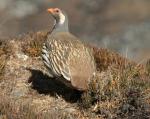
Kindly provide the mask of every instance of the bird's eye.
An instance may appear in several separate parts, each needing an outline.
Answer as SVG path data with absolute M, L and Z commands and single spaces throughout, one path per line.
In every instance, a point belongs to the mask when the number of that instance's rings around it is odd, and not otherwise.
M 59 11 L 60 10 L 56 10 L 57 14 Z

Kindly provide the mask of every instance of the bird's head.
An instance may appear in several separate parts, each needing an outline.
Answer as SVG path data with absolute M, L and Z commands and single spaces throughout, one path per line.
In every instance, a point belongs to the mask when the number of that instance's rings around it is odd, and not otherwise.
M 62 11 L 63 10 L 61 10 L 58 8 L 50 8 L 46 10 L 49 12 L 47 13 L 49 13 L 53 16 L 57 23 L 62 24 L 65 22 L 65 16 Z

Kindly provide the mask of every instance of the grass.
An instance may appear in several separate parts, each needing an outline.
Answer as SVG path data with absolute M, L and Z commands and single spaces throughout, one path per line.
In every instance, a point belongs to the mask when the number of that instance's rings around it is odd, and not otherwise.
M 0 78 L 1 80 L 4 74 L 5 66 L 6 65 L 7 59 L 11 53 L 11 50 L 9 46 L 6 42 L 7 41 L 1 40 L 0 41 Z
M 150 118 L 150 60 L 143 69 L 143 65 L 138 65 L 120 56 L 120 55 L 106 49 L 94 49 L 94 56 L 96 61 L 97 67 L 97 71 L 96 75 L 89 84 L 89 89 L 81 94 L 77 100 L 72 102 L 68 100 L 71 96 L 75 97 L 78 95 L 75 91 L 72 95 L 69 94 L 68 88 L 64 88 L 58 83 L 55 84 L 53 80 L 50 81 L 49 77 L 44 74 L 38 70 L 34 69 L 34 67 L 38 67 L 39 62 L 38 58 L 33 58 L 40 56 L 41 52 L 42 45 L 46 37 L 46 32 L 39 32 L 35 33 L 31 33 L 27 34 L 15 39 L 15 45 L 22 48 L 17 48 L 17 50 L 21 49 L 21 51 L 17 51 L 29 56 L 28 60 L 23 61 L 15 56 L 15 54 L 11 55 L 11 48 L 14 47 L 9 46 L 9 42 L 0 42 L 0 76 L 5 75 L 5 79 L 0 82 L 0 116 L 5 119 L 13 118 L 14 119 L 55 119 L 70 119 L 74 118 L 78 119 L 98 118 L 102 119 L 107 118 L 136 118 Z M 25 95 L 20 97 L 16 97 L 12 95 L 13 89 L 19 91 L 18 85 L 23 89 L 27 90 L 29 92 Z M 23 68 L 28 65 L 31 69 L 33 66 L 32 72 L 26 71 L 28 70 Z M 21 75 L 15 72 L 22 72 L 22 69 L 26 77 L 20 78 Z M 24 80 L 29 81 L 30 79 L 35 81 L 30 84 L 24 82 Z M 9 71 L 9 67 L 13 71 L 9 74 L 9 72 L 3 72 L 5 71 Z M 17 84 L 17 81 L 22 83 L 21 84 Z M 28 85 L 27 87 L 23 87 L 24 85 Z M 12 63 L 14 59 L 15 63 Z M 11 74 L 13 72 L 15 74 Z
M 0 39 L 0 56 L 5 55 L 9 56 L 11 53 L 11 47 L 6 38 L 5 40 L 1 39 Z
M 6 59 L 1 57 L 0 58 L 0 78 L 1 80 L 4 73 L 5 66 L 6 62 Z
M 148 75 L 150 76 L 150 59 L 149 59 L 146 64 L 146 67 Z
M 43 43 L 46 39 L 46 36 L 47 32 L 38 32 L 36 33 L 30 33 L 27 35 L 22 36 L 21 39 L 23 39 L 27 42 L 25 44 L 23 41 L 22 47 L 22 51 L 26 54 L 32 57 L 37 57 L 41 55 L 41 51 L 43 44 Z
M 36 107 L 36 105 L 31 105 L 32 101 L 33 100 L 25 99 L 21 100 L 20 98 L 20 101 L 11 99 L 10 97 L 6 97 L 5 95 L 5 100 L 1 101 L 0 104 L 0 112 L 3 118 L 4 116 L 5 118 L 6 119 L 11 119 L 9 118 L 18 119 L 69 119 L 77 117 L 77 114 L 74 114 L 68 113 L 60 109 L 51 108 L 48 110 L 42 110 L 37 112 Z
M 93 114 L 98 115 L 103 118 L 149 118 L 150 116 L 150 80 L 148 76 L 147 78 L 149 79 L 141 79 L 141 78 L 138 74 L 139 72 L 136 67 L 131 66 L 127 66 L 125 69 L 121 70 L 115 69 L 117 68 L 112 67 L 106 72 L 104 72 L 96 76 L 97 77 L 93 80 L 92 80 L 89 86 L 89 90 L 83 94 L 81 102 L 79 104 L 83 109 L 88 108 L 89 111 L 95 113 Z

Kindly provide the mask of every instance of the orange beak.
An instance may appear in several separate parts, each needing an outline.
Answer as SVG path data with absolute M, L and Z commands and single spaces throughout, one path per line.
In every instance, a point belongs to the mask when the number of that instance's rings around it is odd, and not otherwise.
M 54 11 L 54 9 L 53 8 L 49 8 L 48 10 L 47 8 L 47 12 L 51 13 L 51 15 Z

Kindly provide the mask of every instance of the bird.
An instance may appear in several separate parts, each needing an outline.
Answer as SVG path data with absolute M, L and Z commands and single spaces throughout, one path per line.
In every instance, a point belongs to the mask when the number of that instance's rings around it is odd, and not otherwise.
M 67 86 L 80 91 L 84 91 L 88 89 L 88 85 L 90 81 L 94 76 L 96 71 L 96 68 L 94 58 L 92 51 L 88 46 L 75 36 L 69 31 L 68 18 L 65 12 L 62 10 L 58 8 L 51 8 L 47 9 L 48 13 L 54 18 L 54 24 L 52 30 L 48 32 L 46 40 L 43 45 L 42 52 L 42 58 L 50 77 L 52 77 L 62 82 Z

